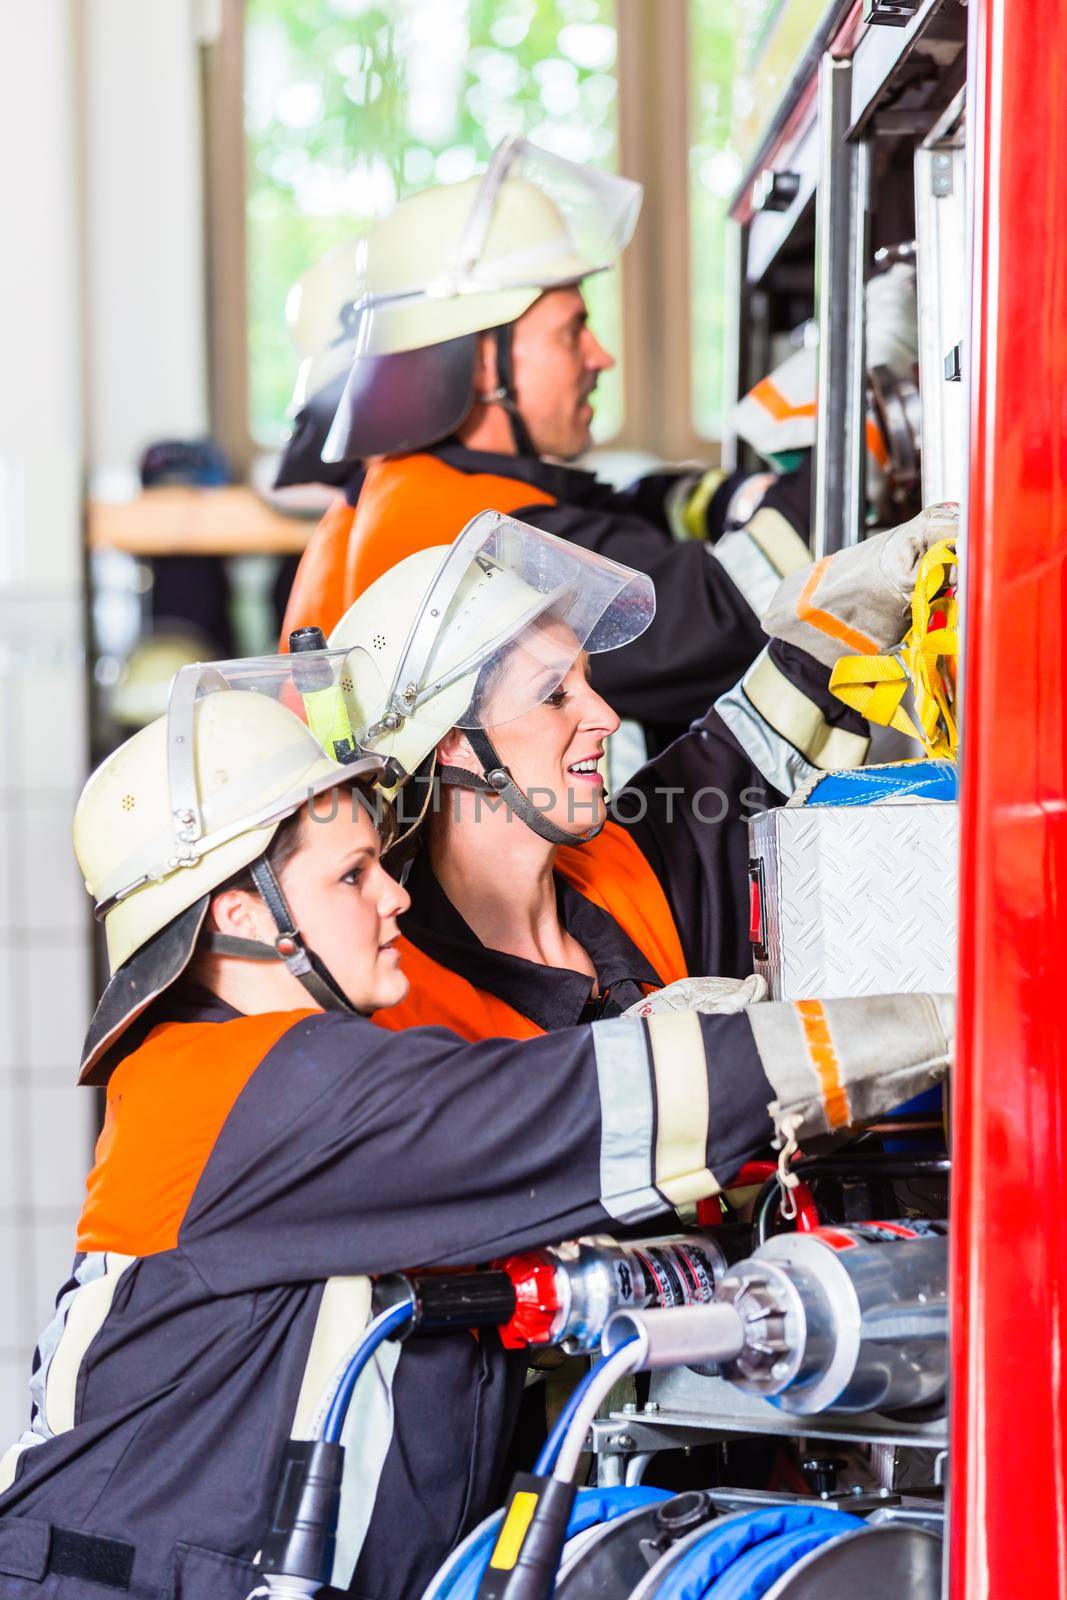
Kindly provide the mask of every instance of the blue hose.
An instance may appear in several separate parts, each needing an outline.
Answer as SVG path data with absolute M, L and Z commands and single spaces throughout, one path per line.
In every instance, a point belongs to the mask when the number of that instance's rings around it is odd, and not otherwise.
M 478 1586 L 485 1571 L 505 1513 L 499 1509 L 477 1526 L 445 1562 L 424 1592 L 421 1600 L 474 1600 Z M 674 1491 L 641 1486 L 579 1489 L 566 1532 L 569 1538 L 595 1525 L 607 1523 L 640 1507 L 671 1498 Z
M 864 1527 L 860 1519 L 841 1510 L 815 1504 L 782 1504 L 726 1517 L 711 1523 L 701 1537 L 688 1547 L 679 1547 L 664 1558 L 665 1570 L 652 1592 L 659 1600 L 701 1600 L 705 1596 L 733 1596 L 729 1586 L 735 1573 L 746 1574 L 751 1568 L 741 1564 L 769 1545 L 779 1549 L 782 1539 L 800 1534 L 813 1534 L 827 1538 Z M 750 1599 L 742 1588 L 738 1595 Z
M 347 1413 L 356 1384 L 362 1372 L 379 1346 L 412 1318 L 413 1310 L 411 1303 L 400 1303 L 379 1314 L 370 1324 L 362 1342 L 349 1363 L 333 1396 L 321 1435 L 323 1442 L 340 1443 Z
M 627 1344 L 635 1342 L 636 1335 L 615 1346 L 610 1357 L 604 1356 L 589 1370 L 569 1398 L 540 1452 L 533 1469 L 534 1476 L 545 1476 L 551 1473 L 571 1423 L 588 1389 L 605 1363 Z

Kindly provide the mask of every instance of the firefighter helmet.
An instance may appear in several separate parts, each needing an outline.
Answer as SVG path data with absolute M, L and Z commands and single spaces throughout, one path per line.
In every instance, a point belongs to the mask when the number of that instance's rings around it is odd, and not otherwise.
M 319 793 L 359 778 L 370 779 L 382 770 L 382 759 L 373 755 L 345 764 L 332 758 L 297 712 L 268 695 L 221 687 L 200 666 L 178 672 L 168 713 L 137 732 L 103 762 L 85 786 L 74 814 L 74 846 L 79 866 L 104 926 L 112 976 L 91 1022 L 83 1055 L 81 1081 L 99 1081 L 94 1070 L 132 1021 L 185 970 L 200 937 L 212 891 L 263 857 L 280 823 Z
M 361 237 L 338 248 L 310 269 L 291 291 L 286 313 L 302 362 L 293 401 L 295 439 L 306 449 L 307 415 L 346 378 L 344 394 L 321 450 L 328 465 L 424 446 L 453 432 L 471 408 L 478 333 L 512 324 L 546 289 L 575 283 L 612 265 L 631 238 L 641 204 L 641 186 L 627 179 L 566 160 L 513 135 L 497 147 L 484 175 L 455 184 L 432 186 L 402 200 Z M 278 477 L 294 482 L 288 450 Z

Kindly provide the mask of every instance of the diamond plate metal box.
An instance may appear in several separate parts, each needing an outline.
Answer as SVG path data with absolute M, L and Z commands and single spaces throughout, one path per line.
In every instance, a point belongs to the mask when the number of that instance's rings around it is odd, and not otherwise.
M 956 984 L 958 847 L 958 805 L 952 802 L 785 807 L 761 813 L 750 821 L 750 877 L 753 888 L 752 932 L 755 970 L 766 978 L 774 1000 L 915 991 L 955 992 Z

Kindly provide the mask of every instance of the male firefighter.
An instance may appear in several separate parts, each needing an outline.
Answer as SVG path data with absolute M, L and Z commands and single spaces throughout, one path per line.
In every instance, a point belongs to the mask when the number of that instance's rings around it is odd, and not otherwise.
M 483 177 L 426 189 L 402 201 L 364 236 L 318 264 L 296 287 L 289 313 L 304 358 L 294 433 L 279 482 L 332 477 L 345 491 L 319 527 L 299 565 L 285 626 L 319 625 L 328 634 L 356 597 L 385 570 L 415 550 L 448 542 L 483 508 L 505 512 L 649 574 L 657 587 L 658 617 L 639 643 L 596 665 L 596 685 L 623 715 L 643 724 L 650 751 L 660 748 L 735 682 L 764 644 L 758 619 L 782 577 L 806 565 L 807 498 L 771 482 L 756 521 L 737 529 L 731 503 L 743 477 L 694 470 L 656 472 L 621 493 L 572 463 L 589 448 L 596 380 L 615 363 L 590 327 L 581 284 L 614 264 L 632 234 L 642 198 L 639 185 L 510 139 L 497 150 Z

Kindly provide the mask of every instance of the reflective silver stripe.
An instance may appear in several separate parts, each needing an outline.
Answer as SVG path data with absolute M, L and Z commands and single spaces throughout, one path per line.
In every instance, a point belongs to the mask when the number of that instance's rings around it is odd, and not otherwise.
M 73 1274 L 75 1286 L 60 1297 L 54 1316 L 41 1335 L 37 1345 L 38 1366 L 28 1384 L 32 1404 L 31 1425 L 0 1459 L 0 1493 L 13 1483 L 21 1454 L 73 1427 L 77 1384 L 86 1351 L 107 1318 L 120 1277 L 136 1258 L 112 1252 L 90 1252 L 84 1257 Z
M 723 535 L 709 550 L 725 567 L 736 586 L 760 617 L 769 608 L 782 578 L 811 564 L 810 552 L 802 539 L 783 515 L 772 508 L 760 507 L 743 527 Z
M 869 738 L 829 724 L 819 707 L 776 667 L 765 648 L 741 681 L 716 702 L 716 710 L 764 777 L 786 796 L 821 772 L 848 769 L 862 765 L 869 747 Z
M 388 1341 L 381 1345 L 357 1382 L 342 1436 L 345 1453 L 340 1502 L 336 1551 L 330 1582 L 333 1588 L 348 1590 L 371 1520 L 384 1467 L 394 1434 L 393 1383 L 403 1347 L 398 1342 Z
M 767 609 L 781 581 L 781 574 L 744 528 L 724 535 L 709 547 L 709 554 L 721 564 L 754 612 L 759 616 Z
M 623 719 L 617 731 L 605 740 L 606 750 L 607 782 L 609 794 L 615 795 L 648 760 L 648 749 L 644 731 L 640 724 L 630 719 Z
M 801 783 L 821 775 L 816 768 L 806 761 L 790 743 L 777 734 L 752 706 L 739 683 L 715 702 L 715 709 L 759 772 L 783 795 L 789 796 Z
M 628 1223 L 640 1221 L 665 1209 L 664 1201 L 653 1185 L 654 1144 L 654 1099 L 645 1030 L 639 1020 L 620 1017 L 592 1024 L 601 1112 L 600 1197 L 603 1208 L 615 1219 Z
M 44 1423 L 52 1437 L 74 1427 L 76 1390 L 82 1362 L 89 1347 L 107 1318 L 120 1278 L 137 1257 L 108 1251 L 104 1257 L 104 1270 L 91 1281 L 83 1281 L 71 1300 L 66 1316 L 66 1325 L 52 1355 L 44 1390 Z
M 23 1433 L 16 1442 L 9 1447 L 0 1459 L 0 1494 L 4 1494 L 14 1481 L 20 1460 L 25 1451 L 45 1442 L 42 1436 L 31 1430 Z
M 33 1429 L 43 1440 L 54 1435 L 47 1423 L 45 1398 L 47 1381 L 53 1358 L 66 1330 L 68 1314 L 78 1294 L 88 1285 L 105 1277 L 107 1258 L 105 1252 L 90 1252 L 79 1264 L 74 1273 L 75 1287 L 63 1294 L 59 1300 L 53 1317 L 40 1336 L 37 1347 L 38 1366 L 30 1381 L 29 1386 L 34 1409 Z
M 742 686 L 746 696 L 755 709 L 774 730 L 790 741 L 811 764 L 823 771 L 848 769 L 863 765 L 870 743 L 869 734 L 857 734 L 829 722 L 819 705 L 778 668 L 765 649 L 745 674 Z

